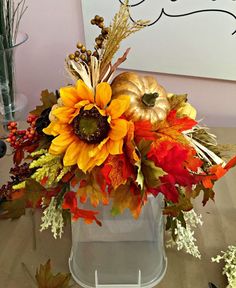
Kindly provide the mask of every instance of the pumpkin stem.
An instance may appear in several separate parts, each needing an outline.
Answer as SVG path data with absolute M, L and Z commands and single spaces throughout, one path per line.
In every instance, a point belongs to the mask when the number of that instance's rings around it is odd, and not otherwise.
M 142 97 L 141 99 L 143 104 L 147 106 L 148 107 L 154 107 L 155 105 L 156 99 L 157 99 L 159 95 L 156 91 L 155 93 L 145 93 Z

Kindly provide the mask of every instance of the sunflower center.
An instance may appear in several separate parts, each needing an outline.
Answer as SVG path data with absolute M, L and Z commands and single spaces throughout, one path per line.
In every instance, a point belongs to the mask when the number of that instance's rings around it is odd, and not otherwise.
M 99 143 L 108 136 L 108 135 L 110 128 L 108 121 L 107 122 L 108 117 L 104 116 L 102 116 L 99 112 L 96 107 L 91 108 L 93 109 L 87 110 L 81 109 L 79 115 L 75 117 L 72 123 L 74 130 L 75 135 L 77 135 L 81 140 L 92 144 Z

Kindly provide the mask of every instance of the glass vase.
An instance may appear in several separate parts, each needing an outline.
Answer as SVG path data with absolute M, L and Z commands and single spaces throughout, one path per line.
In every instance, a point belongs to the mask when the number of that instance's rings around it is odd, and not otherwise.
M 167 266 L 167 261 L 164 246 L 164 218 L 162 213 L 163 207 L 163 198 L 161 194 L 155 198 L 150 196 L 149 200 L 143 208 L 140 216 L 136 221 L 128 210 L 123 214 L 119 216 L 113 217 L 110 212 L 112 206 L 102 206 L 95 210 L 99 212 L 99 219 L 102 223 L 102 228 L 95 224 L 86 224 L 80 220 L 72 223 L 72 243 L 71 254 L 69 260 L 69 265 L 71 273 L 75 281 L 84 288 L 101 288 L 148 287 L 153 287 L 161 281 L 165 273 Z M 87 204 L 82 208 L 91 210 L 90 206 Z
M 7 130 L 7 123 L 10 121 L 15 121 L 19 120 L 23 110 L 26 106 L 27 102 L 27 98 L 22 94 L 17 92 L 15 81 L 15 53 L 17 48 L 27 41 L 28 35 L 24 33 L 18 33 L 14 46 L 5 50 L 2 45 L 0 48 L 0 107 L 1 121 L 4 129 Z M 1 40 L 0 43 L 4 43 Z

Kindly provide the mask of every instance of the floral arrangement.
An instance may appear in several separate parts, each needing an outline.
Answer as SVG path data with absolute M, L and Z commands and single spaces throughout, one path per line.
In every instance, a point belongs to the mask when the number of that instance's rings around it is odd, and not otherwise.
M 176 231 L 188 227 L 186 219 L 195 225 L 201 223 L 196 220 L 196 215 L 189 212 L 193 209 L 193 200 L 202 193 L 204 206 L 209 199 L 214 200 L 213 184 L 232 167 L 236 165 L 236 156 L 226 164 L 221 157 L 221 152 L 215 138 L 206 127 L 201 127 L 196 120 L 196 110 L 187 101 L 187 95 L 176 95 L 168 92 L 151 76 L 141 76 L 134 72 L 124 72 L 113 78 L 116 68 L 128 57 L 129 49 L 113 65 L 112 60 L 119 47 L 122 40 L 148 25 L 147 21 L 132 22 L 129 18 L 127 2 L 122 6 L 109 27 L 105 27 L 103 18 L 97 15 L 91 20 L 91 24 L 99 27 L 101 33 L 95 40 L 95 51 L 90 51 L 81 43 L 77 43 L 77 50 L 66 58 L 65 66 L 74 83 L 62 88 L 54 93 L 43 91 L 41 97 L 42 104 L 29 114 L 27 121 L 30 126 L 25 130 L 19 130 L 15 121 L 8 124 L 10 132 L 8 140 L 14 151 L 14 166 L 10 172 L 12 176 L 10 181 L 0 189 L 0 218 L 17 218 L 24 214 L 26 207 L 43 207 L 42 230 L 50 227 L 55 237 L 61 236 L 66 217 L 72 215 L 73 221 L 82 218 L 87 223 L 95 222 L 100 226 L 99 214 L 94 210 L 85 210 L 80 208 L 80 204 L 89 201 L 95 207 L 112 203 L 111 216 L 119 215 L 126 209 L 130 210 L 134 218 L 138 218 L 150 194 L 155 197 L 161 192 L 164 196 L 164 205 L 163 212 L 167 217 L 166 229 L 171 231 L 173 240 L 176 240 Z M 191 247 L 194 242 L 190 236 L 189 241 Z M 184 217 L 184 212 L 190 213 L 188 217 Z

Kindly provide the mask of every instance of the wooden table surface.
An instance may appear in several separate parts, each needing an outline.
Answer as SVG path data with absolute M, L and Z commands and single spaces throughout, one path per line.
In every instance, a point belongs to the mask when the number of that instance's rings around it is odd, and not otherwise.
M 173 249 L 167 249 L 168 265 L 167 273 L 162 281 L 157 287 L 162 288 L 208 288 L 208 282 L 212 282 L 219 288 L 224 288 L 227 284 L 226 278 L 221 275 L 223 264 L 211 263 L 211 257 L 217 255 L 222 250 L 226 250 L 228 245 L 236 245 L 236 172 L 236 168 L 234 168 L 222 179 L 216 184 L 215 189 L 216 194 L 215 203 L 209 202 L 203 209 L 200 198 L 196 203 L 195 208 L 197 212 L 203 214 L 204 225 L 196 231 L 196 236 L 202 256 L 201 261 L 191 256 Z M 54 272 L 68 272 L 68 259 L 71 245 L 70 226 L 66 227 L 65 232 L 62 239 L 54 240 L 50 231 L 39 232 L 40 220 L 40 213 L 38 210 L 35 217 L 36 225 L 36 235 L 37 249 L 35 250 L 33 246 L 32 219 L 28 210 L 27 215 L 15 221 L 0 221 L 0 287 L 9 288 L 31 288 L 36 286 L 30 277 L 22 267 L 23 262 L 33 276 L 37 267 L 51 258 Z M 219 143 L 229 143 L 236 144 L 236 128 L 215 128 L 210 130 L 217 135 Z M 11 156 L 0 159 L 0 184 L 2 184 L 7 180 L 9 167 L 11 166 Z M 80 287 L 76 285 L 72 287 Z

